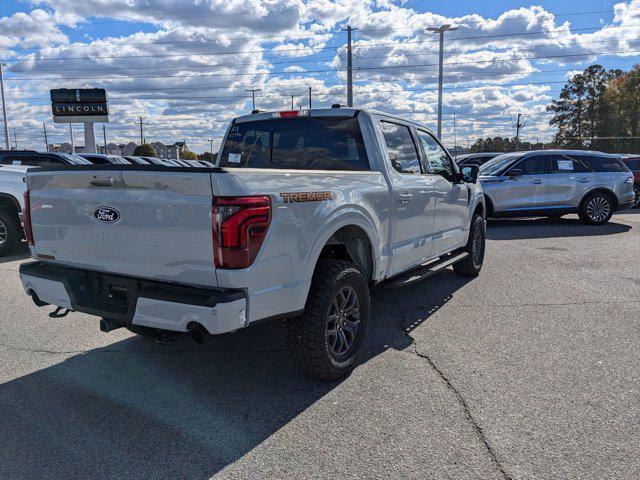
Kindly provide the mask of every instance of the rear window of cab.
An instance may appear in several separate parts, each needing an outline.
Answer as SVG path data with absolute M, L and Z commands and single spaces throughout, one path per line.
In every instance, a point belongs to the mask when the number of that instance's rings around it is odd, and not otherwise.
M 357 118 L 351 117 L 299 117 L 295 118 L 260 120 L 232 124 L 221 154 L 219 166 L 237 168 L 265 168 L 288 169 L 368 171 L 370 167 Z

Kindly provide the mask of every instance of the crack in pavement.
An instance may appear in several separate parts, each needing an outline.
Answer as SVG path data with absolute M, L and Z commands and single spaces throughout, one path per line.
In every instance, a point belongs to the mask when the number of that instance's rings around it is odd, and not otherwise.
M 378 301 L 382 303 L 394 306 L 399 312 L 401 321 L 398 325 L 401 329 L 403 335 L 409 339 L 413 348 L 413 353 L 427 362 L 432 369 L 441 379 L 449 390 L 454 394 L 465 414 L 466 419 L 471 425 L 479 439 L 482 443 L 497 470 L 502 477 L 507 480 L 511 480 L 511 476 L 507 474 L 493 448 L 489 443 L 482 428 L 474 418 L 466 401 L 458 389 L 454 386 L 450 380 L 428 355 L 418 351 L 418 346 L 416 341 L 409 333 L 410 329 L 406 328 L 407 320 L 406 313 L 402 305 L 392 297 L 389 301 L 380 297 L 372 291 L 372 296 Z

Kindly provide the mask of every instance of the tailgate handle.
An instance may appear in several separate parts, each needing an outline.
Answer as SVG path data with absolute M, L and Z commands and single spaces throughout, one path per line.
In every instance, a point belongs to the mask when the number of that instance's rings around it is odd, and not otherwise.
M 90 181 L 91 186 L 102 187 L 111 187 L 115 184 L 115 180 L 113 178 L 109 177 L 108 179 L 94 179 Z

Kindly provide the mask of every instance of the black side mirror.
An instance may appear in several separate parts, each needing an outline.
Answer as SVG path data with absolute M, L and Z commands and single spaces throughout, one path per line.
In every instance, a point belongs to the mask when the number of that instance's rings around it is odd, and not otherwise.
M 509 178 L 513 178 L 522 176 L 523 174 L 522 170 L 518 169 L 513 169 L 509 171 L 507 175 Z
M 460 170 L 463 181 L 467 183 L 476 183 L 479 175 L 479 166 L 472 164 L 470 165 L 466 165 L 462 166 Z

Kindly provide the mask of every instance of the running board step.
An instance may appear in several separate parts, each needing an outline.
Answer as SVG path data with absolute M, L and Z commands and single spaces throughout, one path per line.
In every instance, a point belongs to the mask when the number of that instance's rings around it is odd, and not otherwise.
M 463 253 L 451 254 L 441 258 L 433 262 L 427 263 L 400 275 L 385 283 L 386 288 L 397 288 L 407 286 L 421 281 L 466 258 L 470 254 L 467 252 L 461 252 Z

